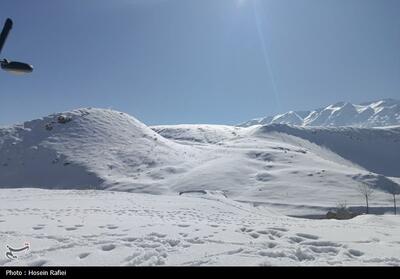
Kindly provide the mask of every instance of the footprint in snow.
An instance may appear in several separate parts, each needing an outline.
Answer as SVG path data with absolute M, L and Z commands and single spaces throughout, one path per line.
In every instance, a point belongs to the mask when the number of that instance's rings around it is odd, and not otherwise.
M 188 224 L 178 224 L 179 227 L 184 227 L 182 228 L 190 227 L 190 225 Z
M 107 229 L 113 230 L 118 228 L 118 226 L 112 225 L 107 225 Z
M 254 231 L 253 229 L 249 229 L 245 227 L 241 227 L 239 230 L 244 233 L 250 233 Z
M 78 255 L 79 260 L 80 259 L 83 259 L 89 256 L 91 254 L 89 253 L 82 253 Z
M 305 239 L 301 237 L 296 237 L 296 236 L 294 237 L 289 237 L 289 240 L 293 242 L 298 243 L 305 241 Z
M 167 239 L 166 242 L 172 247 L 174 247 L 178 245 L 179 243 L 180 245 L 180 240 L 174 239 Z
M 256 239 L 259 238 L 260 235 L 257 233 L 254 232 L 249 234 L 251 237 Z
M 46 226 L 42 225 L 38 225 L 31 228 L 34 230 L 41 230 Z
M 311 234 L 301 233 L 300 233 L 295 234 L 299 237 L 305 238 L 308 239 L 315 240 L 319 239 L 319 237 Z
M 319 247 L 311 246 L 309 249 L 315 253 L 322 254 L 322 253 L 338 255 L 339 251 L 339 249 L 332 247 Z
M 273 242 L 268 242 L 266 245 L 267 247 L 273 249 L 271 248 L 275 248 L 278 244 Z
M 132 237 L 128 237 L 124 238 L 121 240 L 129 242 L 133 242 L 139 239 L 140 238 Z
M 198 237 L 194 237 L 196 238 L 186 239 L 185 240 L 185 241 L 193 244 L 204 244 L 205 242 Z
M 285 228 L 275 227 L 273 227 L 269 229 L 283 232 L 287 232 L 289 230 Z
M 230 251 L 227 252 L 228 255 L 232 255 L 240 253 L 244 251 L 244 249 L 243 248 L 240 248 Z
M 329 241 L 309 241 L 301 243 L 303 245 L 315 246 L 320 247 L 339 247 L 343 246 L 341 244 Z
M 364 253 L 358 250 L 353 249 L 349 249 L 348 251 L 348 255 L 352 256 L 359 257 L 363 255 L 364 255 Z
M 109 251 L 113 250 L 117 247 L 116 246 L 112 244 L 109 244 L 101 246 L 101 250 L 104 251 L 108 252 Z

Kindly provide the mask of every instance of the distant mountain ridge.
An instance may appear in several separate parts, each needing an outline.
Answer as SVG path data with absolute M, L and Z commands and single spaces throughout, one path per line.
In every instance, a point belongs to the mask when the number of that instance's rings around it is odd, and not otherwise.
M 247 127 L 255 125 L 284 124 L 298 126 L 313 126 L 336 127 L 348 126 L 357 127 L 366 127 L 364 128 L 376 127 L 395 126 L 400 125 L 400 101 L 393 99 L 383 99 L 377 101 L 367 102 L 359 104 L 352 104 L 348 102 L 339 102 L 326 107 L 308 111 L 290 111 L 286 113 L 262 118 L 254 119 L 238 125 L 242 127 Z

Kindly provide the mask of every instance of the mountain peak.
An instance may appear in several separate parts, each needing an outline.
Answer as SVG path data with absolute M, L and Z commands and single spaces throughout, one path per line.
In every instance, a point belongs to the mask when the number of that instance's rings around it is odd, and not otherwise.
M 333 126 L 340 127 L 344 126 L 361 127 L 376 127 L 395 126 L 400 125 L 400 101 L 390 98 L 367 102 L 356 105 L 349 102 L 342 101 L 325 107 L 301 113 L 302 117 L 294 111 L 290 111 L 286 113 L 252 120 L 241 124 L 238 126 L 247 127 L 255 125 L 278 124 L 285 124 L 299 126 Z

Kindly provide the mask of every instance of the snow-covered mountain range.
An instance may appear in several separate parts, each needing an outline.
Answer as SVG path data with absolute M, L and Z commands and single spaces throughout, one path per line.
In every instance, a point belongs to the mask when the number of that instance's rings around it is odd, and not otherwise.
M 346 102 L 341 102 L 319 109 L 308 111 L 291 111 L 286 113 L 268 117 L 255 119 L 245 122 L 238 126 L 247 127 L 255 125 L 278 124 L 285 124 L 299 126 L 314 126 L 337 127 L 347 126 L 358 127 L 383 127 L 400 125 L 400 101 L 392 99 L 384 99 L 377 101 L 369 102 L 356 105 Z

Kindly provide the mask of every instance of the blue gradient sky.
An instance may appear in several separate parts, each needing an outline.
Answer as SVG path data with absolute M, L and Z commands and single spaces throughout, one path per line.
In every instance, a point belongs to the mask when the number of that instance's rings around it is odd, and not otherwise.
M 0 57 L 30 62 L 36 67 L 34 73 L 26 76 L 14 76 L 4 72 L 0 72 L 0 124 L 10 124 L 41 117 L 50 113 L 82 107 L 95 107 L 112 108 L 126 112 L 149 124 L 202 123 L 235 124 L 257 117 L 293 110 L 311 109 L 340 101 L 360 102 L 384 98 L 400 98 L 400 1 L 394 0 L 177 0 L 1 0 L 0 7 L 1 26 L 7 17 L 14 19 L 14 27 Z

